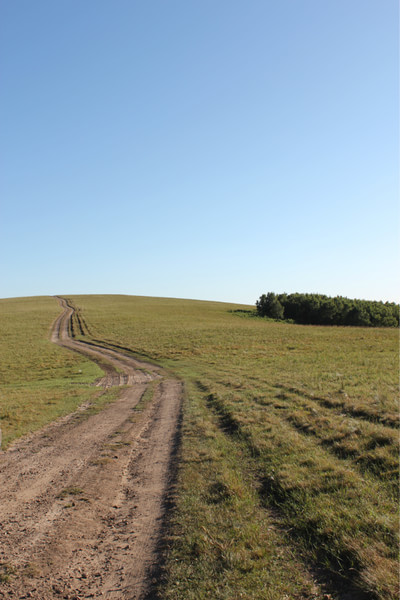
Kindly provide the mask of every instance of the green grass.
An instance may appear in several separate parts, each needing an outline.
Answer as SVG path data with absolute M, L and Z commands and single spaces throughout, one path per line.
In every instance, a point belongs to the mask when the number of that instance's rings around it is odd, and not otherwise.
M 302 326 L 254 318 L 251 307 L 219 303 L 122 296 L 76 296 L 71 299 L 80 310 L 74 325 L 74 335 L 89 337 L 132 350 L 136 354 L 156 362 L 185 381 L 186 392 L 182 429 L 181 458 L 169 531 L 166 541 L 164 574 L 160 581 L 159 596 L 168 599 L 295 599 L 340 598 L 341 590 L 356 598 L 357 589 L 370 598 L 390 600 L 398 597 L 397 559 L 398 411 L 398 335 L 396 330 Z M 49 343 L 49 329 L 61 308 L 53 298 L 27 298 L 0 301 L 0 423 L 5 443 L 75 409 L 83 400 L 93 400 L 98 391 L 90 385 L 102 373 L 98 367 L 81 356 Z M 11 576 L 7 565 L 3 566 L 1 577 Z
M 84 494 L 84 492 L 81 488 L 77 487 L 69 487 L 64 489 L 59 493 L 57 497 L 60 499 L 64 499 L 68 496 L 80 496 Z
M 165 582 L 160 595 L 169 598 L 260 598 L 290 598 L 314 598 L 325 589 L 359 590 L 371 598 L 393 599 L 398 597 L 397 559 L 398 407 L 398 336 L 396 330 L 303 326 L 251 318 L 250 307 L 216 303 L 121 296 L 81 296 L 72 298 L 85 322 L 83 333 L 132 350 L 159 363 L 185 380 L 188 392 L 184 412 L 182 454 L 171 538 L 168 545 Z M 325 586 L 312 591 L 313 572 Z
M 77 354 L 52 344 L 49 339 L 50 329 L 53 321 L 62 310 L 55 298 L 45 297 L 0 300 L 0 427 L 2 431 L 2 449 L 6 448 L 13 439 L 37 429 L 59 417 L 75 410 L 77 406 L 86 401 L 95 401 L 100 391 L 92 386 L 93 381 L 104 374 L 97 365 Z
M 176 500 L 177 509 L 173 518 L 173 528 L 168 540 L 166 585 L 161 585 L 160 597 L 167 599 L 181 598 L 199 600 L 211 598 L 226 599 L 236 598 L 276 600 L 284 598 L 296 599 L 314 597 L 315 587 L 313 580 L 291 546 L 288 536 L 281 530 L 279 520 L 264 507 L 253 478 L 251 459 L 246 452 L 220 429 L 217 417 L 209 413 L 201 392 L 196 385 L 188 384 L 188 396 L 185 406 L 182 455 L 183 463 L 179 481 L 179 494 Z
M 9 563 L 0 563 L 0 583 L 7 583 L 17 573 L 17 571 L 16 567 Z

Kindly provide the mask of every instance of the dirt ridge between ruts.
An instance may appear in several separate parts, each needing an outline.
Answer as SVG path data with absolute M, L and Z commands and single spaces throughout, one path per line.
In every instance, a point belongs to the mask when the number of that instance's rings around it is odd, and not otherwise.
M 118 399 L 96 414 L 85 415 L 85 407 L 16 442 L 5 452 L 0 452 L 0 598 L 32 598 L 37 600 L 99 598 L 138 600 L 148 595 L 151 584 L 149 577 L 157 561 L 156 551 L 163 522 L 163 503 L 168 490 L 181 408 L 182 384 L 154 365 L 93 343 L 88 344 L 71 338 L 71 322 L 75 308 L 64 299 L 58 298 L 63 310 L 53 325 L 51 336 L 52 342 L 83 354 L 100 364 L 106 375 L 96 383 L 100 387 L 122 386 Z M 143 402 L 137 407 L 147 389 Z

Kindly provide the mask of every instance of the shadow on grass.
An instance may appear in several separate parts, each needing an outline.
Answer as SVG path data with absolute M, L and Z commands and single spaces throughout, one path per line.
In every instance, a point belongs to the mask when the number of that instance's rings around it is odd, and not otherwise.
M 356 554 L 344 550 L 333 552 L 331 536 L 324 537 L 312 523 L 300 523 L 300 518 L 297 525 L 289 528 L 283 525 L 284 521 L 283 515 L 290 504 L 290 495 L 281 487 L 280 482 L 273 477 L 266 475 L 262 466 L 258 461 L 259 449 L 252 444 L 251 437 L 245 434 L 235 417 L 218 397 L 209 393 L 205 397 L 206 406 L 218 417 L 220 429 L 227 435 L 233 438 L 240 444 L 242 449 L 246 448 L 253 463 L 253 476 L 257 484 L 258 494 L 261 505 L 267 510 L 272 510 L 277 515 L 277 522 L 282 522 L 282 529 L 299 549 L 299 557 L 328 595 L 337 600 L 379 600 L 375 593 L 368 593 L 360 588 L 358 577 L 361 567 L 358 563 Z M 303 551 L 304 546 L 309 547 L 311 551 L 308 557 Z M 313 549 L 318 549 L 316 559 L 311 558 Z M 199 390 L 206 387 L 198 385 Z
M 230 313 L 235 314 L 242 317 L 259 317 L 258 313 L 257 313 L 256 309 L 234 309 L 227 311 Z
M 162 520 L 161 531 L 156 549 L 156 558 L 153 565 L 149 569 L 147 575 L 147 589 L 144 594 L 143 600 L 162 600 L 164 596 L 164 591 L 168 581 L 168 577 L 166 571 L 166 564 L 168 547 L 176 505 L 176 493 L 178 471 L 180 460 L 180 453 L 182 433 L 182 421 L 183 415 L 181 406 L 177 429 L 174 438 L 172 451 L 170 456 L 168 472 L 168 485 L 162 503 Z

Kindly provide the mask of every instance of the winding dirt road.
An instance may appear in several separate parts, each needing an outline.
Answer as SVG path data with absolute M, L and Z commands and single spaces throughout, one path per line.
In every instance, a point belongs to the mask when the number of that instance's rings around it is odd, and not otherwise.
M 157 547 L 163 526 L 164 504 L 170 484 L 181 408 L 182 384 L 153 365 L 139 361 L 124 353 L 75 340 L 70 336 L 73 308 L 60 298 L 63 310 L 53 326 L 51 341 L 84 354 L 101 365 L 106 375 L 96 384 L 106 388 L 117 385 L 123 386 L 118 398 L 95 415 L 87 405 L 36 433 L 13 444 L 7 452 L 0 452 L 0 598 L 15 599 L 32 598 L 37 600 L 103 598 L 113 600 L 150 598 L 152 576 L 157 560 Z

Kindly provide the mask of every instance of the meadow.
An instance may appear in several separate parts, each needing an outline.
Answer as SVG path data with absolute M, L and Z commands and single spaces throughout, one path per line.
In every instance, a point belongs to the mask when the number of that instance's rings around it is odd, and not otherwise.
M 164 564 L 159 584 L 159 598 L 185 600 L 246 598 L 270 600 L 348 598 L 394 599 L 398 597 L 397 560 L 398 521 L 397 516 L 398 464 L 398 332 L 392 329 L 304 326 L 258 318 L 251 307 L 209 302 L 123 296 L 76 296 L 69 298 L 78 309 L 74 325 L 75 337 L 91 338 L 157 362 L 185 382 L 186 395 L 184 400 L 179 467 L 163 552 Z M 94 363 L 49 341 L 50 327 L 61 309 L 53 297 L 0 300 L 0 424 L 3 434 L 3 450 L 14 439 L 38 428 L 84 403 L 101 403 L 104 398 L 92 384 L 102 373 Z
M 99 400 L 99 390 L 92 386 L 93 380 L 104 375 L 97 365 L 77 354 L 52 344 L 49 339 L 51 325 L 61 310 L 56 299 L 49 297 L 33 297 L 0 300 L 0 426 L 2 433 L 2 447 L 3 451 L 16 438 L 38 429 L 57 418 L 71 412 L 84 402 L 94 402 Z
M 181 459 L 165 555 L 164 574 L 159 597 L 175 599 L 236 598 L 256 599 L 341 598 L 369 598 L 392 599 L 398 597 L 397 556 L 398 523 L 397 514 L 398 468 L 398 332 L 394 329 L 305 326 L 276 322 L 256 317 L 251 307 L 208 302 L 121 296 L 76 296 L 69 298 L 79 310 L 74 333 L 121 347 L 159 363 L 184 380 L 187 392 L 183 412 Z

